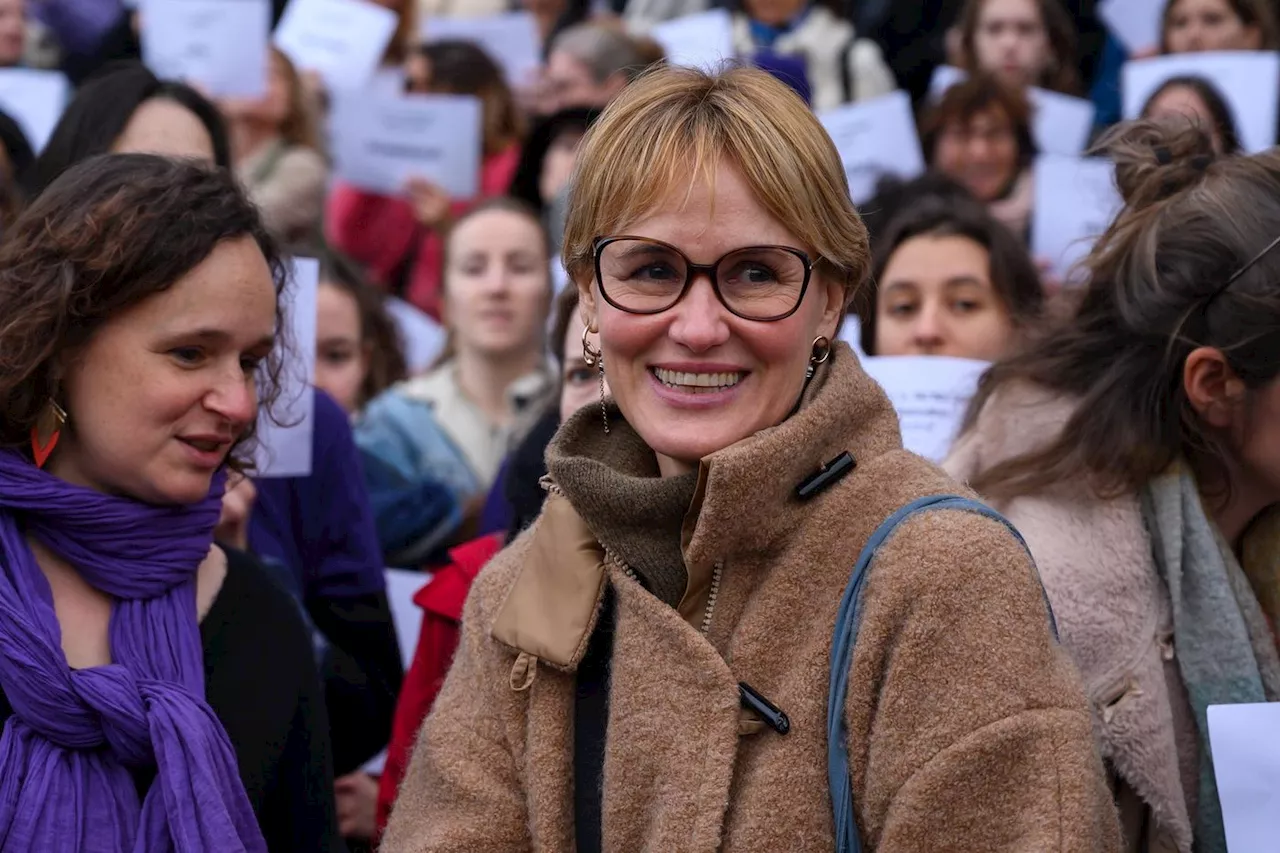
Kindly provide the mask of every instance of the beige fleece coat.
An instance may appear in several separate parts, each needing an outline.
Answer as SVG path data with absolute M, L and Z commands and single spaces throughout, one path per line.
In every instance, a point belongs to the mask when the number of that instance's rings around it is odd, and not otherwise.
M 1080 668 L 1102 739 L 1104 756 L 1121 783 L 1128 849 L 1137 849 L 1143 812 L 1149 810 L 1148 848 L 1155 853 L 1190 853 L 1198 767 L 1198 739 L 1174 653 L 1172 615 L 1168 593 L 1158 573 L 1137 495 L 1105 500 L 1097 498 L 1082 478 L 1047 491 L 993 504 L 1021 530 L 1033 554 L 1056 615 L 1062 639 Z M 1057 434 L 1073 411 L 1074 403 L 1025 386 L 1000 393 L 984 409 L 975 428 L 959 440 L 943 466 L 954 476 L 964 481 L 1006 459 L 1029 452 Z
M 833 834 L 826 770 L 825 720 L 830 644 L 839 599 L 863 543 L 892 511 L 918 496 L 962 490 L 937 468 L 902 449 L 896 416 L 883 393 L 842 344 L 816 379 L 799 414 L 703 460 L 696 514 L 685 521 L 684 558 L 690 567 L 724 561 L 722 584 L 706 637 L 605 558 L 568 500 L 551 496 L 538 523 L 482 571 L 466 604 L 460 649 L 433 712 L 423 727 L 382 848 L 390 853 L 574 850 L 572 729 L 574 680 L 606 581 L 616 588 L 616 624 L 602 801 L 605 851 L 831 851 Z M 880 550 L 866 585 L 861 632 L 851 666 L 845 710 L 854 798 L 865 849 L 887 853 L 958 851 L 1109 851 L 1119 849 L 1118 824 L 1076 672 L 1050 632 L 1041 586 L 1024 551 L 998 521 L 944 509 L 913 517 Z M 791 716 L 789 735 L 741 723 L 737 682 L 748 682 Z M 845 449 L 856 457 L 857 469 L 807 503 L 795 498 L 795 486 Z

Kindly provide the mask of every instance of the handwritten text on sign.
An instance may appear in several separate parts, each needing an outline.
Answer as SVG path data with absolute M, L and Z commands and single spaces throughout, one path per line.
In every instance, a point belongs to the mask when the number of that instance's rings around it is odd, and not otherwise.
M 369 191 L 391 195 L 400 193 L 410 178 L 422 178 L 436 185 L 455 198 L 471 198 L 478 194 L 481 150 L 481 103 L 476 97 L 444 95 L 365 95 L 342 96 L 336 103 L 331 122 L 337 171 L 340 178 Z

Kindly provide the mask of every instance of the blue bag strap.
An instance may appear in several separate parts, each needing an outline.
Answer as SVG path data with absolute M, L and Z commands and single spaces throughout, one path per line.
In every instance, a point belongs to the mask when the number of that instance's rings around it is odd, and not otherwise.
M 951 495 L 934 495 L 917 499 L 896 510 L 874 532 L 861 552 L 840 602 L 832 643 L 827 712 L 828 772 L 833 811 L 837 853 L 858 853 L 862 850 L 854 809 L 844 714 L 848 685 L 848 675 L 860 625 L 862 591 L 869 567 L 878 549 L 903 521 L 924 510 L 952 509 L 976 513 L 1001 522 L 1026 550 L 1025 540 L 1008 520 L 992 508 L 972 499 Z M 1045 599 L 1055 640 L 1057 636 L 1057 627 L 1046 595 Z

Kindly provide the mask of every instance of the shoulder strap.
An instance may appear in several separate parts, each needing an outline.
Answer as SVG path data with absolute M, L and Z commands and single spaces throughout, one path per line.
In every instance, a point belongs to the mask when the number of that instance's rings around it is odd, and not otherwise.
M 1025 549 L 1027 544 L 1010 522 L 993 509 L 972 499 L 951 495 L 934 495 L 915 500 L 898 509 L 877 528 L 861 551 L 839 605 L 832 645 L 827 714 L 828 772 L 833 811 L 837 853 L 860 853 L 861 847 L 854 808 L 848 756 L 847 733 L 843 714 L 848 686 L 848 675 L 860 625 L 862 591 L 869 567 L 878 549 L 903 521 L 924 510 L 953 509 L 976 513 L 1002 522 Z M 1055 637 L 1057 632 L 1050 607 L 1049 614 Z

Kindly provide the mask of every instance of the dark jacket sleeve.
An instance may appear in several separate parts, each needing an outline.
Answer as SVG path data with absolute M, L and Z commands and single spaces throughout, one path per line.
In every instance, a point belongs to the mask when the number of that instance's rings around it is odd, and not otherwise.
M 306 604 L 309 615 L 329 644 L 321 667 L 324 686 L 324 696 L 332 731 L 334 763 L 337 775 L 342 776 L 357 769 L 382 750 L 389 740 L 396 701 L 403 678 L 403 667 L 393 620 L 386 593 L 378 593 L 337 598 L 308 598 Z

